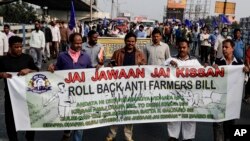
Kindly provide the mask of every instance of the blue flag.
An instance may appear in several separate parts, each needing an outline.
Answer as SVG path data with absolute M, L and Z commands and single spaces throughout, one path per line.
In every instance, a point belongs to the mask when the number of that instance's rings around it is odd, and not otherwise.
M 204 23 L 202 19 L 199 19 L 199 26 L 203 27 L 204 25 Z
M 174 22 L 176 22 L 176 18 L 174 16 L 172 20 Z
M 215 18 L 214 16 L 213 19 L 212 24 L 213 28 L 218 27 L 218 23 L 216 19 Z
M 103 27 L 107 27 L 107 21 L 106 16 L 103 21 Z
M 71 0 L 71 8 L 70 15 L 69 28 L 72 30 L 75 26 L 76 28 L 76 23 L 75 12 L 73 0 Z
M 185 24 L 187 27 L 191 27 L 192 25 L 191 21 L 190 21 L 187 19 L 185 20 Z
M 221 15 L 221 22 L 224 24 L 231 24 L 231 23 L 228 18 L 224 15 Z

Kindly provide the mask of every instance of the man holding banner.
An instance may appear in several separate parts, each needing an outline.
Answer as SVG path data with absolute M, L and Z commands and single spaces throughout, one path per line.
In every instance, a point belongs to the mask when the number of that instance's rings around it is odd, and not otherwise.
M 18 72 L 17 75 L 21 75 L 22 76 L 32 72 L 38 71 L 38 69 L 35 64 L 31 56 L 26 54 L 22 54 L 22 42 L 23 42 L 22 38 L 21 38 L 17 36 L 13 36 L 9 38 L 9 41 L 10 49 L 8 54 L 0 59 L 0 78 L 4 78 L 5 87 L 4 92 L 5 90 L 5 118 L 6 126 L 8 137 L 10 141 L 18 141 L 18 139 L 14 121 L 14 118 L 12 108 L 9 91 L 8 89 L 7 80 L 5 79 L 10 79 L 12 78 L 12 74 L 6 72 Z M 30 132 L 26 132 L 26 137 L 27 141 L 34 141 L 34 137 L 35 133 L 34 131 L 28 131 Z
M 115 52 L 112 63 L 121 67 L 103 68 L 97 71 L 94 69 L 79 69 L 90 67 L 90 58 L 80 51 L 80 57 L 78 51 L 81 50 L 81 44 L 82 40 L 80 35 L 76 32 L 71 38 L 71 47 L 73 51 L 61 53 L 57 61 L 57 66 L 51 66 L 53 71 L 55 69 L 62 70 L 54 73 L 46 72 L 33 73 L 20 77 L 13 75 L 12 79 L 7 79 L 15 119 L 15 123 L 17 131 L 48 130 L 78 130 L 73 133 L 74 139 L 82 139 L 82 130 L 112 125 L 146 123 L 188 122 L 219 122 L 239 118 L 241 105 L 242 95 L 235 95 L 237 93 L 242 94 L 244 81 L 244 73 L 242 73 L 243 65 L 235 66 L 222 66 L 216 69 L 210 67 L 206 68 L 196 66 L 198 60 L 178 57 L 172 65 L 177 66 L 187 66 L 185 67 L 149 66 L 136 66 L 146 62 L 142 53 L 138 52 L 134 49 L 135 35 L 130 38 L 126 37 L 126 47 Z M 44 104 L 56 93 L 60 90 L 63 96 L 61 100 L 69 105 L 59 105 L 59 101 L 50 102 L 45 109 Z M 69 116 L 66 113 L 60 116 L 58 110 L 59 106 L 71 106 Z M 132 131 L 126 131 L 126 137 L 131 137 Z M 75 102 L 70 100 L 66 95 L 75 97 Z M 179 56 L 184 56 L 186 50 L 183 49 Z M 59 108 L 67 112 L 66 108 L 61 107 Z M 111 141 L 116 136 L 111 136 Z M 177 126 L 173 130 L 177 130 Z
M 136 41 L 137 39 L 135 34 L 131 32 L 126 35 L 124 40 L 125 42 L 125 47 L 115 51 L 111 59 L 110 67 L 111 66 L 124 66 L 141 65 L 145 65 L 146 63 L 145 57 L 144 56 L 142 52 L 137 49 L 136 48 Z M 125 140 L 126 141 L 133 141 L 132 136 L 133 125 L 131 124 L 126 124 L 124 128 Z M 115 140 L 118 128 L 118 126 L 116 125 L 114 125 L 110 127 L 110 131 L 107 138 L 106 137 L 106 141 L 113 141 Z
M 216 59 L 214 64 L 213 67 L 218 68 L 218 66 L 227 65 L 241 65 L 244 63 L 239 59 L 235 58 L 235 57 L 233 54 L 235 45 L 233 40 L 229 39 L 227 39 L 223 41 L 222 44 L 223 57 L 219 59 L 219 58 Z M 222 141 L 230 139 L 230 126 L 231 128 L 234 123 L 234 120 L 228 120 L 228 121 L 216 123 L 215 122 L 213 126 L 214 134 L 214 141 Z M 249 72 L 249 68 L 245 66 L 243 69 L 244 72 Z M 242 95 L 241 93 L 238 95 Z
M 56 65 L 50 65 L 48 69 L 49 71 L 54 72 L 54 70 L 64 70 L 75 69 L 92 68 L 91 60 L 89 56 L 86 52 L 81 51 L 82 49 L 82 37 L 80 33 L 74 33 L 70 35 L 69 40 L 71 46 L 70 46 L 69 50 L 61 53 L 57 59 L 57 61 Z M 75 130 L 73 133 L 73 141 L 82 141 L 83 131 L 81 130 Z M 70 138 L 70 131 L 65 131 L 64 133 L 63 140 L 69 140 Z
M 174 67 L 201 67 L 201 65 L 198 60 L 194 57 L 191 57 L 190 54 L 189 41 L 185 39 L 180 39 L 182 40 L 179 40 L 178 54 L 176 57 L 167 59 L 164 65 L 171 65 Z M 169 137 L 168 141 L 178 141 L 179 135 L 182 127 L 182 135 L 184 140 L 182 141 L 191 141 L 195 138 L 196 126 L 196 122 L 169 122 L 168 125 L 168 134 L 170 138 Z

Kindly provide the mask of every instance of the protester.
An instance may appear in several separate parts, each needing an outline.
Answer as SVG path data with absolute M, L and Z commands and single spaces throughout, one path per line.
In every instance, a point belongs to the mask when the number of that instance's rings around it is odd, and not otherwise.
M 102 37 L 104 34 L 104 32 L 103 27 L 101 22 L 100 21 L 97 25 L 97 33 L 100 34 L 98 35 Z
M 98 67 L 98 68 L 102 66 L 103 66 L 104 62 L 104 48 L 101 44 L 97 43 L 98 37 L 98 33 L 96 31 L 92 30 L 88 33 L 88 41 L 84 43 L 83 42 L 82 49 L 83 50 L 90 56 L 93 68 L 94 67 Z
M 60 29 L 59 27 L 60 31 L 61 40 L 60 43 L 60 47 L 62 51 L 66 51 L 68 47 L 68 37 L 69 37 L 67 28 L 65 27 L 65 23 L 63 22 L 60 23 Z
M 181 31 L 181 38 L 183 38 L 187 39 L 187 36 L 188 30 L 185 24 L 182 24 Z
M 233 54 L 235 46 L 234 41 L 230 39 L 227 39 L 223 41 L 222 44 L 223 57 L 222 58 L 218 58 L 215 60 L 215 64 L 212 66 L 215 68 L 222 65 L 242 65 L 243 63 L 242 61 L 236 58 L 235 57 Z M 229 139 L 230 141 L 231 134 L 229 129 L 233 126 L 234 122 L 234 120 L 230 120 L 228 121 L 216 123 L 213 124 L 214 136 L 214 141 L 224 141 Z M 244 72 L 249 72 L 249 68 L 245 66 L 243 69 Z M 239 95 L 241 95 L 240 93 Z
M 41 32 L 42 30 L 45 36 L 45 47 L 43 51 L 43 62 L 46 63 L 46 60 L 50 60 L 50 46 L 52 42 L 52 35 L 51 30 L 48 26 L 47 28 L 47 23 L 44 21 L 42 21 L 41 24 Z
M 181 24 L 178 24 L 178 26 L 176 30 L 175 31 L 175 36 L 176 46 L 178 46 L 178 43 L 179 41 L 182 37 L 182 31 Z
M 228 28 L 226 27 L 225 26 L 222 30 L 220 35 L 218 35 L 218 36 L 215 43 L 214 47 L 215 53 L 215 58 L 218 59 L 222 58 L 223 56 L 222 46 L 222 42 L 226 39 L 231 39 L 230 35 L 229 37 L 228 34 Z
M 192 30 L 188 29 L 187 34 L 187 38 L 186 38 L 189 42 L 190 51 L 192 48 L 190 47 L 193 47 L 193 40 L 191 39 L 193 39 L 192 35 L 193 37 Z
M 118 26 L 114 26 L 114 28 L 109 32 L 109 36 L 116 37 L 117 37 L 120 32 L 120 30 L 116 27 Z
M 165 43 L 170 44 L 170 42 L 172 39 L 171 38 L 172 30 L 169 24 L 167 23 L 166 23 L 163 30 L 163 34 Z
M 125 42 L 125 47 L 115 51 L 111 59 L 111 63 L 108 65 L 113 66 L 126 66 L 141 65 L 145 65 L 146 63 L 145 57 L 144 56 L 142 52 L 137 49 L 136 48 L 136 43 L 137 39 L 135 34 L 131 32 L 126 35 L 124 40 Z M 126 125 L 124 125 L 124 129 L 125 141 L 133 141 L 132 137 L 133 133 L 132 134 L 133 126 L 134 125 L 128 124 Z M 110 127 L 110 130 L 108 135 L 106 139 L 106 141 L 115 141 L 116 136 L 118 128 L 118 126 L 116 125 L 114 125 Z
M 40 22 L 36 21 L 35 24 L 35 30 L 31 32 L 31 36 L 29 42 L 30 47 L 29 54 L 31 55 L 35 62 L 36 65 L 40 70 L 42 66 L 42 58 L 43 50 L 45 47 L 45 37 L 44 33 L 40 30 Z
M 137 27 L 136 23 L 131 23 L 130 26 L 129 32 L 132 32 L 136 34 L 137 36 L 137 32 L 136 25 Z
M 71 45 L 68 51 L 67 51 L 60 53 L 57 59 L 57 61 L 55 65 L 53 64 L 49 65 L 48 70 L 52 72 L 54 72 L 54 70 L 66 70 L 77 69 L 92 68 L 91 60 L 89 56 L 86 52 L 82 51 L 82 37 L 80 33 L 74 33 L 70 35 L 69 40 L 70 45 Z M 83 131 L 81 130 L 75 130 L 73 133 L 73 141 L 82 141 Z M 62 141 L 66 141 L 70 139 L 70 131 L 65 131 L 63 137 Z
M 75 28 L 77 33 L 82 33 L 82 29 L 83 31 L 82 26 L 82 25 L 80 21 L 77 21 L 77 24 Z
M 208 63 L 208 57 L 210 52 L 211 46 L 210 42 L 209 41 L 210 34 L 207 32 L 209 31 L 207 27 L 204 27 L 203 32 L 203 34 L 202 32 L 200 36 L 201 46 L 201 63 Z M 204 61 L 206 62 L 203 62 Z
M 162 38 L 162 34 L 161 33 L 158 29 L 154 29 L 152 33 L 152 41 L 153 43 L 149 45 L 146 45 L 144 49 L 143 50 L 145 56 L 147 60 L 148 65 L 160 65 L 164 63 L 164 61 L 170 57 L 170 53 L 169 46 L 166 44 L 162 42 L 161 43 Z
M 214 30 L 214 32 L 210 34 L 209 41 L 211 43 L 210 56 L 210 64 L 212 65 L 214 63 L 215 59 L 215 53 L 214 49 L 215 43 L 217 39 L 219 32 L 219 30 L 217 26 Z
M 197 37 L 198 37 L 198 51 L 199 55 L 197 56 L 201 57 L 201 42 L 200 37 L 203 32 L 203 28 L 204 27 L 200 28 L 200 30 Z
M 13 75 L 7 72 L 18 72 L 17 75 L 21 75 L 21 76 L 25 75 L 29 73 L 38 71 L 38 69 L 33 60 L 31 56 L 22 53 L 22 45 L 23 41 L 21 37 L 16 36 L 12 36 L 9 40 L 10 50 L 8 54 L 7 55 L 0 58 L 0 78 L 4 78 L 5 88 L 4 87 L 5 95 L 5 120 L 7 132 L 8 137 L 10 141 L 18 141 L 18 138 L 15 126 L 12 107 L 10 97 L 9 91 L 8 90 L 7 79 L 11 79 L 12 76 Z M 25 136 L 27 141 L 34 141 L 34 137 L 35 133 L 34 131 L 27 131 Z
M 243 62 L 244 62 L 245 58 L 245 45 L 242 39 L 241 38 L 241 30 L 239 29 L 235 29 L 234 32 L 234 44 L 235 42 L 234 55 L 235 57 Z
M 163 23 L 159 23 L 157 24 L 156 22 L 156 27 L 155 28 L 159 30 L 162 36 L 164 28 L 164 24 Z
M 89 23 L 85 22 L 84 23 L 84 37 L 87 37 L 88 33 L 90 30 Z
M 139 27 L 139 31 L 138 29 L 136 36 L 137 34 L 137 38 L 146 38 L 147 37 L 147 33 L 144 31 L 144 27 L 145 26 L 141 25 Z
M 147 25 L 146 29 L 145 30 L 146 34 L 147 34 L 146 38 L 151 38 L 152 34 L 152 27 L 149 26 L 151 25 Z
M 178 55 L 173 58 L 170 58 L 165 61 L 164 65 L 168 66 L 170 65 L 174 67 L 200 67 L 201 65 L 198 60 L 194 57 L 192 57 L 190 56 L 190 52 L 189 41 L 185 39 L 181 39 L 179 40 L 178 51 Z M 169 122 L 168 125 L 168 133 L 169 137 L 168 141 L 178 141 L 178 140 L 180 132 L 181 130 L 182 132 L 183 141 L 191 141 L 195 138 L 196 126 L 196 122 L 191 122 Z
M 10 25 L 6 24 L 4 26 L 4 32 L 6 35 L 8 39 L 12 36 L 16 35 L 14 33 L 10 31 Z
M 199 33 L 197 28 L 194 28 L 194 30 L 192 30 L 192 37 L 193 45 L 192 43 L 193 46 L 191 52 L 192 55 L 194 56 L 198 56 L 198 54 L 196 54 L 196 50 L 198 49 L 198 35 Z
M 9 49 L 8 39 L 6 35 L 7 34 L 5 34 L 1 32 L 0 33 L 0 56 L 8 55 L 7 54 L 7 53 Z
M 245 103 L 250 104 L 250 77 L 248 72 L 246 76 L 248 79 L 245 81 L 247 81 L 245 87 L 245 94 L 244 99 L 243 99 Z M 250 68 L 250 46 L 249 43 L 246 51 L 245 63 L 247 67 L 248 65 L 249 70 Z
M 51 52 L 50 50 L 51 55 L 54 59 L 57 58 L 57 57 L 59 53 L 59 44 L 61 40 L 60 31 L 58 26 L 57 25 L 56 21 L 52 21 L 51 24 L 52 39 L 52 43 Z

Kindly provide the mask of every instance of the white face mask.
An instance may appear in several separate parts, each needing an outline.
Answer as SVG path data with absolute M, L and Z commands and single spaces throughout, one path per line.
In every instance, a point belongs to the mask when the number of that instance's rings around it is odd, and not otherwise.
M 219 32 L 219 30 L 215 30 L 215 33 L 218 34 Z
M 228 32 L 222 32 L 222 34 L 225 38 L 228 34 Z

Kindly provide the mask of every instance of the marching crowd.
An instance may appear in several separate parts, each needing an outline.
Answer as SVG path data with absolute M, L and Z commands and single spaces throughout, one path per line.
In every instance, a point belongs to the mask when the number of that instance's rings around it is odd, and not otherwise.
M 29 54 L 22 54 L 22 39 L 9 31 L 10 25 L 4 25 L 4 33 L 0 33 L 0 37 L 4 40 L 0 40 L 0 78 L 4 78 L 5 86 L 5 113 L 7 133 L 10 141 L 18 141 L 17 134 L 15 127 L 10 98 L 6 79 L 13 77 L 7 72 L 18 72 L 18 75 L 25 75 L 29 73 L 41 70 L 43 63 L 51 59 L 56 59 L 55 63 L 49 65 L 48 70 L 52 72 L 56 70 L 62 70 L 81 69 L 122 66 L 143 65 L 163 65 L 175 67 L 189 67 L 196 66 L 201 67 L 212 66 L 215 68 L 222 65 L 244 65 L 243 72 L 248 76 L 250 64 L 250 49 L 248 44 L 245 44 L 241 38 L 241 29 L 234 29 L 233 36 L 230 36 L 227 26 L 221 29 L 217 27 L 213 29 L 206 26 L 201 27 L 197 26 L 187 28 L 185 24 L 173 23 L 160 24 L 153 27 L 142 25 L 131 24 L 126 32 L 122 31 L 115 26 L 106 32 L 101 26 L 91 27 L 86 24 L 76 29 L 64 26 L 64 22 L 56 23 L 54 20 L 49 28 L 46 23 L 37 21 L 34 23 L 35 29 L 32 31 L 29 43 L 30 47 Z M 178 141 L 181 130 L 183 140 L 190 141 L 195 139 L 196 127 L 196 122 L 168 122 L 167 126 L 169 138 L 168 141 Z M 124 47 L 115 51 L 109 63 L 105 65 L 105 53 L 103 45 L 98 43 L 98 37 L 110 34 L 120 34 L 121 32 L 125 35 L 124 40 Z M 230 139 L 228 127 L 233 124 L 233 120 L 214 124 L 214 141 L 222 141 Z M 65 131 L 62 140 L 68 140 L 79 141 L 83 140 L 83 130 L 76 130 L 74 131 Z M 133 141 L 133 124 L 128 124 L 124 126 L 124 135 L 126 141 Z M 152 43 L 147 45 L 141 50 L 136 48 L 137 38 L 152 38 Z M 118 126 L 112 125 L 105 141 L 114 141 L 116 137 Z M 244 100 L 246 103 L 250 103 L 249 80 L 246 84 L 246 92 Z M 33 131 L 26 131 L 26 140 L 33 141 L 35 135 Z M 171 54 L 170 47 L 175 47 L 178 51 L 177 55 Z

